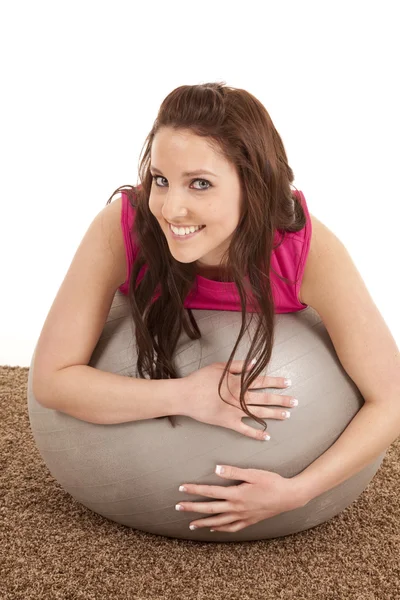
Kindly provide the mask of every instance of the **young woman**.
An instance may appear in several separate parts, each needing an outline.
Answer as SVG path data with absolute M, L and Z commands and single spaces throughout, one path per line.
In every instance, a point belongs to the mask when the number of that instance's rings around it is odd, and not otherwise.
M 254 507 L 247 519 L 204 520 L 203 526 L 218 525 L 220 531 L 233 531 L 293 507 L 293 501 L 299 505 L 346 480 L 375 459 L 400 433 L 400 361 L 397 346 L 342 242 L 326 226 L 309 213 L 303 192 L 290 189 L 294 179 L 282 142 L 264 106 L 249 92 L 217 83 L 178 87 L 165 98 L 147 139 L 139 171 L 140 185 L 119 187 L 90 226 L 79 247 L 44 324 L 36 350 L 33 385 L 34 394 L 41 404 L 95 423 L 114 423 L 183 414 L 207 423 L 227 427 L 261 441 L 265 432 L 243 424 L 242 418 L 249 415 L 265 427 L 264 418 L 285 419 L 294 404 L 293 396 L 257 393 L 257 407 L 247 408 L 252 401 L 251 388 L 285 387 L 285 379 L 259 376 L 269 363 L 274 337 L 274 314 L 314 308 L 322 318 L 342 364 L 363 395 L 365 404 L 336 443 L 306 470 L 291 479 L 252 469 L 247 480 L 253 484 L 245 502 Z M 215 363 L 179 379 L 174 364 L 174 352 L 183 329 L 193 340 L 201 336 L 192 312 L 192 308 L 241 311 L 244 324 L 248 312 L 257 316 L 259 325 L 245 361 L 233 361 L 236 345 L 227 363 Z M 101 371 L 88 366 L 117 290 L 129 296 L 136 332 L 139 378 L 131 378 Z M 188 486 L 190 492 L 227 498 L 217 486 Z M 232 467 L 226 477 L 246 479 L 246 470 Z M 210 513 L 212 502 L 201 507 Z

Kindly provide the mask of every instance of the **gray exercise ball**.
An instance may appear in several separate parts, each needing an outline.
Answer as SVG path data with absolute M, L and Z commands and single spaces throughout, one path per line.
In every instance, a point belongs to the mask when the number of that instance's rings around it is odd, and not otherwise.
M 376 473 L 384 457 L 385 452 L 356 475 L 312 500 L 303 507 L 277 515 L 235 532 L 210 532 L 209 528 L 189 529 L 189 522 L 209 515 L 195 512 L 177 512 L 174 505 L 180 501 L 213 501 L 204 497 L 179 492 L 178 487 L 183 483 L 214 485 L 238 485 L 241 481 L 225 480 L 214 473 L 215 465 L 222 464 L 273 471 L 287 478 L 297 475 L 333 445 L 365 402 L 357 387 L 342 367 L 323 322 L 312 306 L 301 312 L 276 315 L 275 340 L 271 360 L 264 375 L 290 377 L 294 384 L 288 389 L 269 388 L 268 392 L 296 396 L 300 405 L 292 410 L 290 420 L 266 419 L 271 440 L 266 442 L 254 440 L 230 429 L 202 423 L 188 417 L 176 416 L 176 428 L 166 419 L 150 419 L 109 425 L 93 424 L 38 404 L 32 392 L 32 382 L 35 348 L 28 377 L 28 407 L 31 429 L 38 449 L 52 476 L 76 500 L 91 510 L 113 521 L 142 531 L 167 537 L 202 541 L 233 542 L 277 538 L 312 528 L 334 517 L 357 499 Z M 214 362 L 227 362 L 241 326 L 241 313 L 232 311 L 192 310 L 202 335 L 201 339 L 193 341 L 183 332 L 178 344 L 176 364 L 181 377 Z M 133 322 L 127 297 L 117 290 L 105 325 L 89 364 L 100 370 L 135 377 L 137 357 Z M 256 327 L 253 322 L 235 354 L 235 360 L 244 360 Z M 261 424 L 246 416 L 245 423 L 261 430 Z

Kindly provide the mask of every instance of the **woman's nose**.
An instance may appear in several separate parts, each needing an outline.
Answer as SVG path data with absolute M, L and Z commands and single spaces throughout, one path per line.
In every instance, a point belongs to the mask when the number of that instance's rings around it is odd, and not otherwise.
M 165 219 L 171 222 L 175 221 L 180 218 L 187 216 L 187 211 L 184 206 L 183 200 L 179 194 L 175 194 L 174 196 L 170 195 L 169 194 L 167 198 L 164 202 L 162 210 L 163 215 Z

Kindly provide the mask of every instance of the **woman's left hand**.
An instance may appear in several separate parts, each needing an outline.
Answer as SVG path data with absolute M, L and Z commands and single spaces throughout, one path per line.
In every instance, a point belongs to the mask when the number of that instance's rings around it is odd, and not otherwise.
M 258 522 L 297 508 L 308 503 L 301 500 L 297 492 L 297 487 L 293 479 L 283 477 L 273 472 L 256 469 L 245 469 L 221 464 L 223 472 L 217 474 L 224 479 L 241 480 L 245 482 L 235 486 L 223 486 L 184 484 L 186 493 L 200 495 L 216 499 L 216 502 L 179 502 L 185 512 L 198 512 L 213 515 L 193 522 L 189 526 L 204 527 L 209 527 L 215 531 L 235 532 L 243 529 Z

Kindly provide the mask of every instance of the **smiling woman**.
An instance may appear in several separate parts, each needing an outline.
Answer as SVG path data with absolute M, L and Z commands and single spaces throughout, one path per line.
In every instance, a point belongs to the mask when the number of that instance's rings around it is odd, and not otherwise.
M 122 197 L 97 216 L 81 244 L 48 317 L 32 362 L 28 384 L 29 412 L 36 442 L 54 476 L 77 500 L 110 519 L 151 532 L 186 538 L 189 525 L 197 525 L 206 540 L 206 527 L 236 535 L 230 540 L 265 539 L 308 529 L 338 513 L 361 493 L 379 466 L 384 450 L 400 432 L 399 352 L 343 244 L 309 213 L 304 193 L 290 189 L 294 179 L 281 140 L 264 106 L 248 92 L 218 84 L 179 87 L 165 99 L 148 138 L 140 169 L 141 185 L 117 188 Z M 199 231 L 173 233 L 170 223 L 205 226 Z M 229 487 L 209 476 L 221 462 Z M 294 379 L 289 398 L 278 392 L 286 376 Z M 196 492 L 215 501 L 192 503 Z M 207 518 L 185 517 L 187 512 L 211 513 Z M 186 485 L 188 497 L 177 498 L 179 485 Z M 175 514 L 174 505 L 183 499 L 184 514 Z M 41 409 L 33 394 L 33 384 L 44 405 Z M 266 418 L 272 434 L 265 444 Z M 219 271 L 221 281 L 203 274 Z M 261 429 L 243 423 L 249 416 Z M 150 172 L 150 161 L 163 173 Z M 278 393 L 264 392 L 273 386 Z

